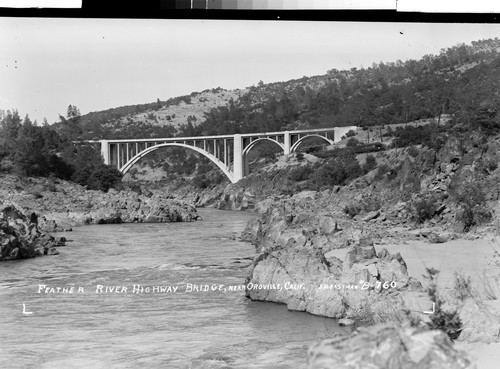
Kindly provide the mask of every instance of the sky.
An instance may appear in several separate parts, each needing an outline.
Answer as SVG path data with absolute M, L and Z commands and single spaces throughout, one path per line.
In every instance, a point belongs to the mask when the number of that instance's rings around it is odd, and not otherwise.
M 66 115 L 68 105 L 76 105 L 82 114 L 120 106 L 147 103 L 218 87 L 228 89 L 243 88 L 257 84 L 260 80 L 267 83 L 323 74 L 334 68 L 369 67 L 373 62 L 418 59 L 426 54 L 437 54 L 443 48 L 482 39 L 500 37 L 500 24 L 459 24 L 314 22 L 202 20 L 67 19 L 0 18 L 0 110 L 17 109 L 23 117 L 27 114 L 41 125 L 44 117 L 51 123 L 59 120 L 59 114 Z

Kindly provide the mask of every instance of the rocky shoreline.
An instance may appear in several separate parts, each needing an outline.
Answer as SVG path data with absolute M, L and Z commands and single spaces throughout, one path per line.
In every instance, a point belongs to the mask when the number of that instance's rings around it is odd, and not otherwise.
M 38 218 L 35 213 L 31 213 L 29 218 L 13 206 L 5 206 L 0 211 L 0 261 L 29 258 L 44 255 L 58 255 L 57 247 L 64 246 L 66 241 L 65 237 L 56 238 L 46 232 L 42 231 L 38 225 Z
M 312 346 L 308 353 L 308 369 L 355 369 L 359 368 L 390 369 L 469 369 L 474 368 L 466 353 L 455 349 L 452 342 L 443 332 L 436 330 L 424 330 L 413 328 L 404 328 L 391 324 L 385 324 L 376 326 L 359 329 L 349 336 L 339 336 L 325 340 Z
M 289 185 L 280 173 L 269 168 L 245 178 L 241 182 L 219 190 L 219 200 L 211 201 L 218 209 L 251 210 L 258 214 L 247 226 L 241 237 L 255 244 L 257 253 L 246 282 L 246 296 L 252 300 L 282 303 L 290 309 L 341 319 L 341 323 L 365 326 L 352 335 L 314 346 L 310 349 L 309 368 L 348 368 L 363 367 L 386 368 L 474 368 L 467 356 L 455 349 L 450 339 L 441 331 L 432 331 L 426 326 L 433 306 L 425 286 L 429 281 L 409 277 L 406 260 L 397 252 L 391 254 L 384 249 L 384 245 L 401 245 L 400 249 L 413 242 L 422 242 L 436 246 L 462 240 L 481 240 L 494 244 L 498 231 L 500 206 L 497 185 L 483 187 L 492 217 L 488 223 L 470 228 L 466 234 L 458 217 L 460 209 L 449 194 L 463 184 L 485 174 L 479 163 L 493 161 L 499 153 L 498 142 L 492 143 L 479 150 L 472 148 L 464 158 L 452 139 L 440 153 L 424 148 L 414 157 L 405 150 L 394 154 L 392 166 L 401 163 L 397 175 L 399 188 L 386 187 L 375 179 L 375 170 L 345 185 L 319 190 L 285 191 Z M 500 342 L 500 325 L 491 323 L 500 321 L 500 307 L 490 291 L 487 300 L 469 286 L 457 286 L 441 291 L 445 297 L 444 312 L 457 312 L 463 327 L 458 339 L 463 344 L 479 342 L 496 344 Z M 416 222 L 418 199 L 413 193 L 426 193 L 433 202 L 426 221 Z M 377 352 L 389 361 L 373 359 L 376 349 L 370 345 L 381 332 L 388 335 L 381 340 L 388 348 Z M 348 364 L 342 364 L 343 360 L 353 355 L 353 346 L 367 346 Z M 418 356 L 411 349 L 421 339 L 427 343 Z M 464 296 L 457 298 L 460 288 L 468 290 Z M 293 155 L 282 159 L 295 165 Z M 444 360 L 438 365 L 430 364 L 439 357 Z M 349 210 L 356 205 L 361 205 L 353 215 Z M 496 170 L 489 174 L 491 179 L 499 176 Z M 386 329 L 387 322 L 397 325 Z M 498 263 L 494 272 L 499 276 Z M 409 328 L 413 323 L 421 328 Z
M 422 242 L 438 246 L 452 240 L 485 238 L 493 240 L 492 224 L 480 227 L 467 234 L 457 232 L 453 225 L 453 218 L 433 223 L 428 222 L 419 226 L 408 220 L 406 203 L 386 204 L 376 211 L 351 218 L 342 209 L 349 200 L 349 187 L 320 191 L 304 191 L 289 197 L 279 196 L 255 202 L 254 209 L 260 215 L 250 221 L 242 235 L 244 239 L 255 244 L 257 253 L 245 284 L 258 287 L 246 289 L 246 296 L 252 300 L 282 303 L 290 309 L 338 319 L 340 324 L 355 324 L 357 328 L 352 335 L 335 337 L 313 346 L 309 350 L 308 369 L 370 367 L 379 368 L 476 368 L 468 355 L 457 349 L 448 336 L 439 330 L 430 330 L 426 325 L 430 316 L 423 311 L 434 310 L 422 279 L 418 280 L 409 276 L 406 262 L 398 252 L 391 254 L 384 248 L 384 244 L 400 244 L 402 249 L 410 242 Z M 500 306 L 493 301 L 483 301 L 476 295 L 471 294 L 462 301 L 456 299 L 454 290 L 447 290 L 446 311 L 457 311 L 463 326 L 459 341 L 464 344 L 473 342 L 500 343 L 500 326 L 491 322 L 500 322 Z M 377 341 L 384 349 L 372 345 Z
M 0 179 L 2 183 L 0 190 L 0 206 L 2 210 L 0 228 L 0 260 L 8 260 L 45 255 L 53 255 L 58 253 L 55 247 L 64 245 L 64 237 L 55 238 L 51 233 L 71 230 L 75 226 L 87 224 L 104 224 L 138 222 L 192 222 L 200 219 L 194 206 L 182 201 L 172 199 L 160 193 L 141 194 L 131 191 L 121 191 L 111 190 L 106 193 L 99 191 L 87 190 L 81 186 L 66 181 L 41 178 L 23 178 L 12 175 L 2 175 Z

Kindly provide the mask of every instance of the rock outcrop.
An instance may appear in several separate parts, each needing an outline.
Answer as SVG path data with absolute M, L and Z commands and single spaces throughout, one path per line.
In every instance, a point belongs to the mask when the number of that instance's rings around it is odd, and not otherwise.
M 389 324 L 357 329 L 351 336 L 340 336 L 325 340 L 311 347 L 308 354 L 308 369 L 356 369 L 360 368 L 385 369 L 469 369 L 475 368 L 471 364 L 465 353 L 455 349 L 446 334 L 440 331 L 418 330 L 414 328 L 400 328 Z
M 458 339 L 458 340 L 468 342 L 482 342 L 487 343 L 500 342 L 500 301 L 496 300 L 487 300 L 481 301 L 478 299 L 468 298 L 459 309 L 459 315 L 463 325 L 463 329 Z
M 158 192 L 144 194 L 131 191 L 118 191 L 111 189 L 106 193 L 99 191 L 88 190 L 78 185 L 68 182 L 57 180 L 53 182 L 43 178 L 26 178 L 22 179 L 14 176 L 5 175 L 2 179 L 4 185 L 0 190 L 0 204 L 7 200 L 26 213 L 36 212 L 39 216 L 39 225 L 41 229 L 51 232 L 70 228 L 75 225 L 88 224 L 101 224 L 135 222 L 180 222 L 193 221 L 198 219 L 195 207 L 183 201 L 171 199 L 167 195 Z
M 0 261 L 28 258 L 43 255 L 52 255 L 59 254 L 55 246 L 64 246 L 65 242 L 64 236 L 57 240 L 52 236 L 40 230 L 38 223 L 38 217 L 33 213 L 28 217 L 26 216 L 13 206 L 4 206 L 0 212 Z
M 289 243 L 284 247 L 279 246 L 263 250 L 255 259 L 246 284 L 246 296 L 253 300 L 268 301 L 286 304 L 290 310 L 306 311 L 313 314 L 337 318 L 348 316 L 360 320 L 367 314 L 384 314 L 390 306 L 392 311 L 398 307 L 403 308 L 399 295 L 399 291 L 418 291 L 422 289 L 419 282 L 408 276 L 405 262 L 399 254 L 392 255 L 383 249 L 378 256 L 371 240 L 362 239 L 351 247 L 344 261 L 315 247 L 310 238 L 304 236 L 303 238 L 290 239 Z

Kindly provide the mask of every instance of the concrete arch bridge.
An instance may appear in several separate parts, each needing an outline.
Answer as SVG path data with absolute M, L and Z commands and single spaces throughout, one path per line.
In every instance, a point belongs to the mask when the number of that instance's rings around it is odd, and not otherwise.
M 284 154 L 294 153 L 304 141 L 312 137 L 318 137 L 330 144 L 336 143 L 350 130 L 357 130 L 356 126 L 341 127 L 277 132 L 208 136 L 164 138 L 136 139 L 127 139 L 88 141 L 94 143 L 100 143 L 102 155 L 106 164 L 116 166 L 124 175 L 139 160 L 153 151 L 166 147 L 175 146 L 193 150 L 203 155 L 216 164 L 233 184 L 249 174 L 247 155 L 250 150 L 258 143 L 265 140 L 273 142 L 281 148 Z

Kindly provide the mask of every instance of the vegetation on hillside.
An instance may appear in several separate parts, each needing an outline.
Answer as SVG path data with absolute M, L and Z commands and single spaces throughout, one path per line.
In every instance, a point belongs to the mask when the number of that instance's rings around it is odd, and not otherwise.
M 108 189 L 119 185 L 121 180 L 121 173 L 117 170 L 104 164 L 99 150 L 91 146 L 74 144 L 72 141 L 77 133 L 79 114 L 78 108 L 69 105 L 67 117 L 61 117 L 62 124 L 59 133 L 47 124 L 40 126 L 32 122 L 27 114 L 23 121 L 17 111 L 0 112 L 0 171 L 14 172 L 22 176 L 31 176 L 54 177 L 73 181 L 92 189 L 107 191 Z
M 257 87 L 253 87 L 237 101 L 230 101 L 228 105 L 214 109 L 207 115 L 206 120 L 196 127 L 196 134 L 216 134 L 246 132 L 273 131 L 303 127 L 349 126 L 374 126 L 408 122 L 419 119 L 439 117 L 443 114 L 459 114 L 465 119 L 471 119 L 477 109 L 483 109 L 486 115 L 491 107 L 498 107 L 498 102 L 495 98 L 498 88 L 498 74 L 500 70 L 500 39 L 473 42 L 471 46 L 462 44 L 441 51 L 438 56 L 426 55 L 421 59 L 374 64 L 368 68 L 344 70 L 331 69 L 326 75 L 269 84 L 261 84 Z

